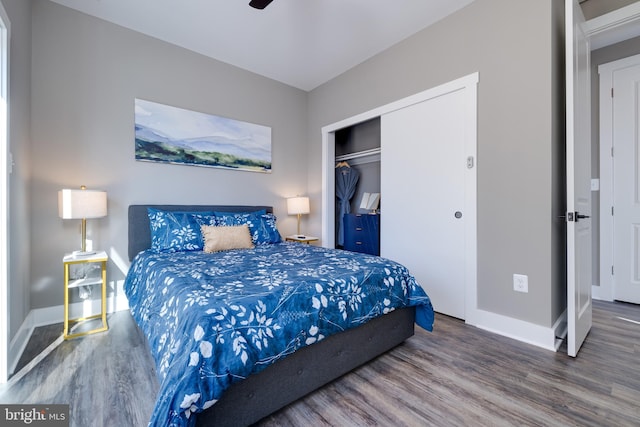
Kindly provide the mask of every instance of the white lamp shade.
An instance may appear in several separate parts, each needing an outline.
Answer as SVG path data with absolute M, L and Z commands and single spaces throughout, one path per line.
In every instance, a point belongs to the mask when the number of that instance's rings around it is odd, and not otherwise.
M 65 219 L 101 218 L 107 216 L 107 193 L 104 191 L 80 189 L 62 189 L 58 193 L 59 217 Z
M 287 199 L 287 210 L 289 215 L 300 214 L 309 214 L 310 212 L 309 197 L 294 197 Z

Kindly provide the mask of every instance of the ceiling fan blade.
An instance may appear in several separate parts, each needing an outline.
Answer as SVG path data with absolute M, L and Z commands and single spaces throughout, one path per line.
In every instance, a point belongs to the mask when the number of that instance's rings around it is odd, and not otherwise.
M 270 4 L 273 0 L 251 0 L 249 4 L 251 6 L 257 9 L 263 9 Z

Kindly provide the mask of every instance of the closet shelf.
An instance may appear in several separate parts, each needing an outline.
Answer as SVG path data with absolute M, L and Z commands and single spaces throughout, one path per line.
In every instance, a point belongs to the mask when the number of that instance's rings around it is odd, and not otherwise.
M 334 157 L 336 162 L 346 161 L 350 161 L 354 165 L 380 161 L 381 148 L 375 148 L 373 149 L 365 150 L 346 154 Z

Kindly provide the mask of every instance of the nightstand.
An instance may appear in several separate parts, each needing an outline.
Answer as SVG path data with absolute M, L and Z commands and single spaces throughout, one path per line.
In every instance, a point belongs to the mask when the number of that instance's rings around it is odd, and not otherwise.
M 102 251 L 87 255 L 80 255 L 68 254 L 63 257 L 64 275 L 64 328 L 63 335 L 65 339 L 106 331 L 108 327 L 106 315 L 106 266 L 108 258 L 106 252 Z M 101 310 L 100 314 L 91 315 L 73 319 L 69 319 L 69 290 L 86 286 L 94 286 L 101 285 Z M 94 329 L 89 330 L 76 333 L 69 333 L 69 324 L 98 318 L 102 319 L 102 325 Z M 83 274 L 82 269 L 87 270 Z M 81 277 L 77 277 L 80 272 Z
M 290 236 L 286 236 L 285 239 L 287 241 L 303 243 L 309 244 L 312 242 L 319 241 L 318 237 L 309 236 L 301 235 L 292 235 Z

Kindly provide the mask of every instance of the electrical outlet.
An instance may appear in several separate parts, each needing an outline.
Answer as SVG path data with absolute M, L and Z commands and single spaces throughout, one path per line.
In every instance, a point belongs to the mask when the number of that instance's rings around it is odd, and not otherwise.
M 528 293 L 528 275 L 514 274 L 513 277 L 513 287 L 514 291 L 526 293 Z

